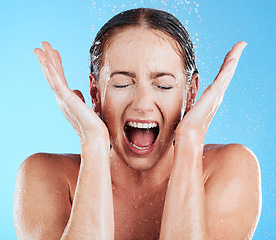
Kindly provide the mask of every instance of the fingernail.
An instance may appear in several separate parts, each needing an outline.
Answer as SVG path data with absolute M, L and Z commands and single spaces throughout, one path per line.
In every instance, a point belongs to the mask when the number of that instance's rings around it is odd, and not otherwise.
M 242 50 L 248 45 L 244 40 L 244 42 Z

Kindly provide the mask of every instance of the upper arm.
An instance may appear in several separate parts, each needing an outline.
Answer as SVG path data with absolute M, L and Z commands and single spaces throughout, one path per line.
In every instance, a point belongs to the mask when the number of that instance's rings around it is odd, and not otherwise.
M 216 153 L 213 164 L 213 172 L 209 177 L 205 184 L 206 200 L 206 217 L 209 231 L 212 239 L 250 239 L 253 235 L 255 229 L 259 218 L 261 206 L 261 197 L 260 172 L 258 162 L 254 154 L 248 149 L 241 145 L 233 144 L 222 147 Z
M 18 239 L 60 239 L 69 218 L 71 209 L 71 205 L 69 195 L 69 188 L 68 183 L 57 163 L 50 154 L 36 154 L 26 159 L 20 167 L 17 175 L 14 202 L 14 223 L 17 236 Z

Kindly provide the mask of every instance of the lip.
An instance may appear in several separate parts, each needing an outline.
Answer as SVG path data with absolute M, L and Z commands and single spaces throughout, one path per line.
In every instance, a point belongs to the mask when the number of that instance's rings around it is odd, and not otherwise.
M 146 155 L 151 153 L 154 149 L 159 137 L 159 133 L 158 135 L 154 142 L 149 148 L 145 149 L 138 149 L 131 145 L 131 144 L 128 140 L 124 130 L 123 129 L 123 133 L 126 144 L 128 148 L 133 154 L 140 155 Z M 159 125 L 158 121 L 150 120 L 132 119 L 127 119 L 124 124 L 124 127 L 127 122 L 131 121 L 139 123 L 157 123 L 159 127 Z M 160 127 L 159 130 L 160 132 Z

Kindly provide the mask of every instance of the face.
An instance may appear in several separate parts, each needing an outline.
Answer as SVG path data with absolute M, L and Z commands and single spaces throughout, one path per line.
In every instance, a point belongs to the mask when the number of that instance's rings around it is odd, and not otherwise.
M 130 28 L 124 30 L 113 37 L 104 53 L 104 63 L 99 75 L 99 81 L 93 83 L 91 91 L 97 94 L 91 94 L 96 112 L 100 112 L 109 130 L 112 149 L 123 162 L 128 166 L 134 169 L 141 170 L 151 169 L 166 156 L 170 149 L 173 148 L 172 144 L 174 137 L 174 131 L 186 106 L 187 90 L 186 77 L 182 60 L 176 51 L 176 42 L 170 37 L 159 31 L 140 28 Z M 92 84 L 95 80 L 91 77 Z

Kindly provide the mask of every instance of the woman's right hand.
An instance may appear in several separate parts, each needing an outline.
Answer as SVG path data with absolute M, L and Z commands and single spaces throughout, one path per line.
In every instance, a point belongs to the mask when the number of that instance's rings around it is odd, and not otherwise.
M 89 141 L 89 142 L 97 140 L 98 141 L 101 139 L 109 142 L 109 133 L 106 126 L 103 122 L 96 114 L 96 113 L 85 104 L 81 92 L 77 91 L 73 91 L 69 88 L 66 80 L 64 74 L 62 66 L 62 62 L 58 51 L 52 49 L 51 45 L 47 42 L 43 42 L 41 45 L 43 49 L 37 48 L 33 51 L 37 57 L 39 61 L 46 79 L 56 96 L 57 102 L 59 107 L 67 119 L 71 124 L 74 128 L 79 136 L 82 144 L 84 144 Z
M 97 116 L 95 112 L 84 103 L 82 94 L 78 91 L 73 91 L 69 89 L 64 75 L 60 56 L 58 52 L 52 49 L 51 45 L 46 42 L 41 43 L 43 49 L 35 49 L 34 53 L 38 58 L 47 81 L 56 95 L 58 105 L 79 136 L 81 143 L 81 161 L 76 188 L 73 198 L 73 202 L 69 213 L 62 207 L 58 206 L 59 216 L 66 216 L 70 215 L 69 219 L 66 219 L 67 224 L 63 232 L 61 239 L 84 239 L 83 237 L 91 239 L 113 239 L 114 233 L 114 222 L 112 188 L 110 170 L 110 149 L 109 132 L 103 121 Z M 64 205 L 64 201 L 69 199 L 70 192 L 65 191 L 64 198 L 59 197 L 62 206 Z M 47 195 L 47 199 L 54 201 L 57 205 L 56 193 L 54 199 Z M 44 224 L 43 234 L 48 234 L 46 230 L 49 225 Z M 49 216 L 49 220 L 53 220 L 51 211 Z M 52 239 L 52 233 L 49 233 L 48 239 Z M 48 216 L 48 211 L 42 213 Z M 41 213 L 41 206 L 39 210 Z

